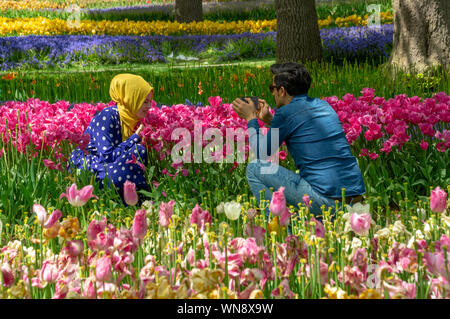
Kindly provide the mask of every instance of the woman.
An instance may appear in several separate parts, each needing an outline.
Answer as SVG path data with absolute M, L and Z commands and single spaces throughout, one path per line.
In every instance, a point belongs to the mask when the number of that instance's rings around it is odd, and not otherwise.
M 78 147 L 71 155 L 71 161 L 76 168 L 83 169 L 88 169 L 96 175 L 96 181 L 100 182 L 100 188 L 104 188 L 104 180 L 106 176 L 112 181 L 123 199 L 123 186 L 126 180 L 136 183 L 136 189 L 148 189 L 144 170 L 140 166 L 137 161 L 147 165 L 147 150 L 141 143 L 140 134 L 143 128 L 143 123 L 134 131 L 137 123 L 147 115 L 153 96 L 154 88 L 140 76 L 129 74 L 119 74 L 112 79 L 110 86 L 110 97 L 118 104 L 114 106 L 105 108 L 93 118 L 85 132 L 91 137 L 85 153 Z

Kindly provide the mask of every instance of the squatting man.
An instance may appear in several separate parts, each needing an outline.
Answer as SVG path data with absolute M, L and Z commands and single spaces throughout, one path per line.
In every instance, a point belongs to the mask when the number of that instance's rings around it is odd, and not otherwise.
M 337 114 L 326 101 L 308 96 L 312 80 L 310 74 L 304 65 L 291 62 L 280 64 L 275 64 L 269 67 L 274 76 L 270 89 L 276 104 L 275 115 L 271 114 L 269 106 L 265 100 L 259 98 L 257 107 L 248 97 L 245 102 L 239 97 L 232 102 L 234 110 L 239 117 L 246 120 L 249 131 L 249 143 L 257 158 L 247 165 L 247 180 L 251 189 L 259 204 L 261 190 L 267 203 L 271 201 L 270 187 L 275 191 L 283 186 L 286 204 L 297 207 L 306 193 L 309 197 L 311 202 L 310 210 L 320 221 L 322 213 L 321 205 L 325 205 L 325 211 L 330 207 L 333 214 L 336 206 L 336 200 L 342 203 L 342 188 L 345 188 L 345 202 L 351 205 L 362 200 L 365 188 L 361 171 L 349 145 Z M 267 167 L 275 165 L 266 160 L 277 153 L 279 147 L 284 142 L 298 169 L 298 174 L 281 166 L 267 171 Z M 270 128 L 266 135 L 261 134 L 257 118 Z

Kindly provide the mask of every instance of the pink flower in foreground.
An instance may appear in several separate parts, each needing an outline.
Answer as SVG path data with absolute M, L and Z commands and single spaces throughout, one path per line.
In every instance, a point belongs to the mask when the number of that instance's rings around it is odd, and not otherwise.
M 106 217 L 103 217 L 102 221 L 92 220 L 88 226 L 86 233 L 86 234 L 88 241 L 91 241 L 96 239 L 97 235 L 98 234 L 104 231 L 104 230 L 106 226 Z
M 1 268 L 1 272 L 3 280 L 3 286 L 5 287 L 9 287 L 13 285 L 14 283 L 14 272 L 11 267 L 10 264 L 5 262 L 5 263 L 2 264 Z
M 270 203 L 269 208 L 273 215 L 276 216 L 281 216 L 281 215 L 284 211 L 286 207 L 286 202 L 284 194 L 285 187 L 281 186 L 278 190 L 274 192 Z
M 206 223 L 209 223 L 211 226 L 212 220 L 212 218 L 208 210 L 202 210 L 202 209 L 197 203 L 196 205 L 192 211 L 192 213 L 190 219 L 190 223 L 191 225 L 195 224 L 197 225 L 201 232 L 203 232 Z
M 56 281 L 58 277 L 58 269 L 54 262 L 48 261 L 50 260 L 45 260 L 43 264 L 41 269 L 40 276 L 41 280 L 50 283 L 56 282 Z
M 131 182 L 128 180 L 126 180 L 123 186 L 123 190 L 124 200 L 128 206 L 135 206 L 138 202 L 138 195 L 136 191 L 136 187 L 135 183 Z
M 72 257 L 76 257 L 80 255 L 84 248 L 84 246 L 83 241 L 79 240 L 72 240 L 67 242 L 65 248 L 64 246 L 64 251 L 67 252 L 68 255 Z
M 357 235 L 362 236 L 367 236 L 370 228 L 371 222 L 371 218 L 370 214 L 365 213 L 361 214 L 353 213 L 350 218 L 350 224 L 352 228 L 352 229 Z
M 90 198 L 94 198 L 98 199 L 98 197 L 97 196 L 92 194 L 94 188 L 92 185 L 88 185 L 84 187 L 80 190 L 78 191 L 75 183 L 74 182 L 71 186 L 66 188 L 66 193 L 62 193 L 59 198 L 60 201 L 63 197 L 66 197 L 69 202 L 72 206 L 79 207 L 81 207 L 85 205 Z
M 47 217 L 47 212 L 43 206 L 38 204 L 34 204 L 33 207 L 33 212 L 36 213 L 37 219 L 39 224 L 42 226 L 45 224 Z
M 97 281 L 105 282 L 110 280 L 112 276 L 112 272 L 111 267 L 112 269 L 112 264 L 111 257 L 107 255 L 104 256 L 97 260 L 96 265 L 95 274 Z
M 447 204 L 447 193 L 442 189 L 438 186 L 432 191 L 430 201 L 430 207 L 433 212 L 443 213 L 446 208 Z
M 62 216 L 62 212 L 59 210 L 55 209 L 50 216 L 46 222 L 43 226 L 45 228 L 50 228 L 58 222 L 58 221 Z
M 264 244 L 265 234 L 266 230 L 262 227 L 254 225 L 253 225 L 250 223 L 249 222 L 246 226 L 245 231 L 245 235 L 247 235 L 249 237 L 254 237 L 256 241 L 256 242 L 259 246 L 263 246 Z
M 289 209 L 286 207 L 282 214 L 280 218 L 280 225 L 284 227 L 288 225 L 290 221 L 290 217 L 291 215 Z
M 137 238 L 141 240 L 144 238 L 147 232 L 148 228 L 146 213 L 145 209 L 141 209 L 136 211 L 133 222 L 132 229 L 133 235 Z
M 315 224 L 315 235 L 318 237 L 324 238 L 325 233 L 325 229 L 323 224 L 322 222 L 318 220 L 313 217 L 313 218 L 310 219 L 309 222 L 314 222 Z M 310 226 L 308 224 L 308 230 Z M 305 223 L 307 223 L 306 221 Z
M 162 227 L 168 227 L 168 226 L 172 220 L 171 216 L 173 215 L 173 207 L 175 203 L 174 200 L 170 200 L 168 203 L 162 202 L 160 205 L 159 220 Z

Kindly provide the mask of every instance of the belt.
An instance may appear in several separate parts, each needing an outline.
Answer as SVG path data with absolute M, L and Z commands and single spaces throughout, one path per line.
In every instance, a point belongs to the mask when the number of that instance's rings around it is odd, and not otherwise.
M 346 204 L 350 204 L 352 201 L 352 204 L 359 203 L 357 202 L 362 202 L 362 196 L 360 195 L 355 195 L 357 196 L 353 196 L 345 197 Z M 342 198 L 331 198 L 340 202 L 342 202 Z

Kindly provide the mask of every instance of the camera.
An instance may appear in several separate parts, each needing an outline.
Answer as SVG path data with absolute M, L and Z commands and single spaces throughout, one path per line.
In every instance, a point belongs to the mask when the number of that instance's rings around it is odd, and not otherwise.
M 241 100 L 247 103 L 248 103 L 246 99 L 249 98 L 254 103 L 255 109 L 258 109 L 258 104 L 259 104 L 258 102 L 259 98 L 255 96 L 248 96 L 246 97 L 240 97 Z

